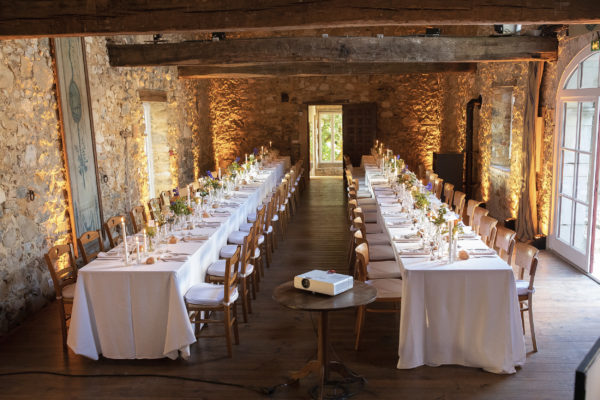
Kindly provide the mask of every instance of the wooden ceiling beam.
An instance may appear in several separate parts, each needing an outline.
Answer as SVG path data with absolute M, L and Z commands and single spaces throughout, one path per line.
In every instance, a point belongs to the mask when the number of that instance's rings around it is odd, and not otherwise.
M 275 0 L 231 0 L 209 1 L 185 0 L 137 0 L 133 1 L 111 0 L 64 0 L 59 2 L 44 0 L 0 0 L 0 38 L 7 39 L 29 37 L 81 36 L 177 32 L 192 31 L 206 32 L 225 31 L 288 30 L 325 28 L 407 25 L 454 25 L 519 24 L 600 24 L 600 9 L 596 1 L 584 0 L 559 1 L 501 0 L 335 0 L 321 1 Z
M 116 67 L 187 65 L 251 65 L 265 63 L 321 62 L 354 63 L 404 63 L 521 61 L 557 59 L 557 40 L 553 38 L 521 36 L 505 37 L 419 37 L 331 37 L 327 38 L 315 37 L 272 38 L 229 40 L 215 42 L 205 41 L 194 41 L 175 43 L 157 44 L 107 45 L 111 65 Z
M 239 66 L 184 66 L 178 68 L 179 79 L 244 79 L 253 78 L 298 77 L 337 75 L 366 75 L 389 74 L 412 74 L 472 72 L 476 71 L 477 65 L 473 63 L 352 63 L 330 63 L 311 62 L 307 63 L 277 63 L 261 65 Z

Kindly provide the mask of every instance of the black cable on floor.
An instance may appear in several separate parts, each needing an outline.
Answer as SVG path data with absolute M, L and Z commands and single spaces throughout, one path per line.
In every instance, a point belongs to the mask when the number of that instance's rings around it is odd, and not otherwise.
M 26 375 L 47 375 L 76 378 L 140 378 L 144 377 L 153 378 L 159 378 L 194 382 L 211 384 L 225 386 L 229 386 L 253 391 L 263 395 L 271 395 L 280 387 L 287 386 L 287 383 L 280 384 L 268 387 L 266 386 L 253 386 L 215 380 L 204 379 L 173 375 L 157 374 L 75 374 L 47 371 L 16 371 L 14 372 L 0 373 L 0 377 Z

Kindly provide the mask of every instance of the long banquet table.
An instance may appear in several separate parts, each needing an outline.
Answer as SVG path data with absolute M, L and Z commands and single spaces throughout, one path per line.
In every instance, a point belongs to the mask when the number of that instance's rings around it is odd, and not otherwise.
M 100 354 L 107 358 L 120 359 L 143 358 L 147 359 L 167 357 L 174 359 L 180 355 L 184 358 L 189 357 L 189 346 L 196 341 L 193 328 L 187 314 L 183 296 L 192 285 L 204 281 L 205 271 L 211 263 L 218 259 L 220 250 L 227 242 L 227 236 L 238 228 L 280 181 L 289 165 L 289 157 L 284 157 L 266 167 L 256 176 L 256 181 L 241 188 L 228 203 L 231 207 L 222 207 L 207 220 L 219 226 L 195 228 L 187 233 L 196 237 L 207 236 L 206 240 L 190 240 L 167 245 L 168 251 L 179 256 L 173 256 L 167 261 L 158 261 L 154 264 L 130 265 L 124 266 L 122 261 L 110 257 L 98 258 L 79 270 L 68 337 L 68 345 L 75 353 L 97 360 Z
M 414 368 L 423 365 L 435 366 L 451 364 L 482 368 L 492 373 L 515 373 L 515 366 L 522 366 L 525 362 L 525 346 L 514 276 L 511 266 L 496 255 L 481 255 L 487 247 L 479 238 L 458 241 L 458 245 L 475 253 L 467 260 L 460 260 L 450 264 L 447 259 L 431 261 L 429 256 L 421 257 L 410 255 L 405 251 L 411 248 L 420 247 L 420 244 L 400 239 L 411 233 L 411 226 L 394 223 L 402 213 L 398 203 L 390 200 L 389 185 L 372 157 L 366 155 L 363 159 L 366 183 L 377 200 L 378 220 L 388 233 L 403 275 L 398 369 Z

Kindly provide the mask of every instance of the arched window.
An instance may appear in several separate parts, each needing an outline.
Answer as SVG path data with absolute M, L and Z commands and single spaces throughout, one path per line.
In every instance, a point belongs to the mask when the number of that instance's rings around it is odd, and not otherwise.
M 600 53 L 592 53 L 588 48 L 578 54 L 567 67 L 560 82 L 557 97 L 556 115 L 557 119 L 555 141 L 555 176 L 552 226 L 549 237 L 549 246 L 575 265 L 586 271 L 592 271 L 594 227 L 596 218 L 594 214 L 598 197 L 596 192 L 598 140 L 598 105 L 600 97 Z

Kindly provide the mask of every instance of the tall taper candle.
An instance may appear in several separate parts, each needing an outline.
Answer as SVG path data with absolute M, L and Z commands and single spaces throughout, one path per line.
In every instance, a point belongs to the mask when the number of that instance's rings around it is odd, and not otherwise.
M 136 235 L 135 240 L 136 250 L 137 262 L 138 264 L 141 263 L 141 257 L 139 247 L 139 239 Z
M 147 235 L 146 228 L 144 228 L 143 231 L 143 239 L 144 253 L 146 254 L 148 253 L 147 242 Z
M 219 168 L 218 171 L 218 178 L 220 181 L 222 176 L 221 173 L 221 168 Z
M 129 262 L 128 246 L 127 242 L 126 227 L 124 218 L 122 216 L 121 222 L 122 234 L 122 238 L 124 246 L 125 264 L 128 264 Z

